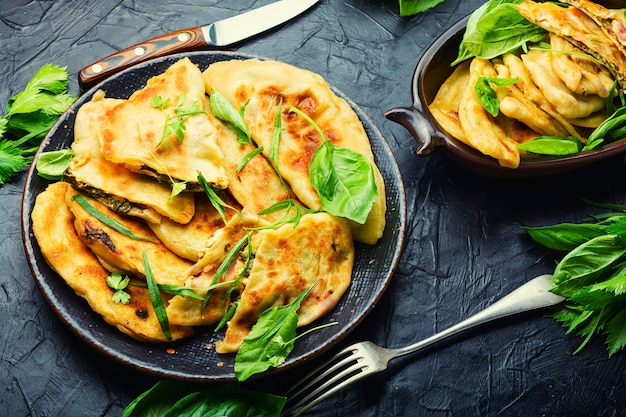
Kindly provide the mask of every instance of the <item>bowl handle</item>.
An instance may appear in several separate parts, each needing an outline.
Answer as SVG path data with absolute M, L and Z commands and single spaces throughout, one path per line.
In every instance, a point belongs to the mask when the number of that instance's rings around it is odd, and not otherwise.
M 442 134 L 433 128 L 433 124 L 424 113 L 422 109 L 412 106 L 410 107 L 396 107 L 389 110 L 384 114 L 386 118 L 399 124 L 408 130 L 418 144 L 417 155 L 429 156 L 442 142 L 438 139 L 443 139 Z

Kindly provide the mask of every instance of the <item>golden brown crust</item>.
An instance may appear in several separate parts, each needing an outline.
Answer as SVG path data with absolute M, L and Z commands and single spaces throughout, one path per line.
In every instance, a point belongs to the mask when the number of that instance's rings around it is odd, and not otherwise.
M 308 170 L 311 159 L 322 140 L 316 131 L 305 119 L 290 111 L 291 106 L 298 108 L 312 118 L 334 145 L 349 148 L 360 153 L 373 164 L 379 196 L 365 224 L 361 225 L 353 224 L 353 233 L 356 240 L 373 245 L 381 237 L 384 230 L 386 205 L 384 181 L 375 164 L 369 140 L 361 122 L 347 102 L 334 94 L 326 82 L 318 74 L 283 63 L 272 61 L 261 61 L 252 59 L 224 61 L 212 64 L 203 73 L 207 93 L 214 87 L 238 109 L 247 102 L 244 118 L 249 126 L 253 140 L 264 149 L 264 154 L 268 157 L 274 130 L 274 119 L 280 102 L 283 128 L 278 155 L 278 165 L 281 173 L 299 199 L 310 208 L 320 209 L 319 196 L 311 184 Z
M 67 183 L 59 182 L 52 184 L 38 196 L 32 214 L 33 230 L 41 251 L 49 264 L 78 295 L 86 299 L 92 309 L 103 317 L 106 322 L 132 337 L 142 341 L 168 341 L 160 328 L 146 289 L 138 287 L 128 287 L 127 291 L 132 295 L 130 304 L 117 304 L 112 301 L 113 291 L 106 283 L 109 272 L 105 270 L 96 257 L 80 240 L 73 227 L 74 217 L 65 203 L 65 196 L 70 187 Z M 171 330 L 173 341 L 193 335 L 193 329 L 188 327 L 172 326 Z
M 204 98 L 204 88 L 201 72 L 187 57 L 178 61 L 161 74 L 150 79 L 145 88 L 137 91 L 128 99 L 111 110 L 107 114 L 107 122 L 100 137 L 103 156 L 112 162 L 124 164 L 133 171 L 150 175 L 155 172 L 163 176 L 196 184 L 199 170 L 208 182 L 215 187 L 222 189 L 227 187 L 228 181 L 225 175 L 222 162 L 223 156 L 217 144 L 215 130 L 204 113 L 189 116 L 184 123 L 186 127 L 181 143 L 174 133 L 164 138 L 167 113 L 172 116 L 177 102 L 182 94 L 186 95 L 185 104 L 195 103 L 202 109 Z M 164 111 L 152 106 L 150 101 L 158 96 L 170 102 Z
M 312 290 L 302 302 L 298 313 L 300 326 L 308 324 L 332 310 L 349 285 L 354 261 L 354 251 L 350 227 L 345 220 L 323 213 L 304 215 L 296 229 L 291 225 L 285 225 L 277 229 L 260 230 L 252 239 L 255 256 L 249 278 L 236 311 L 229 324 L 223 341 L 218 342 L 217 348 L 220 353 L 234 352 L 238 349 L 242 341 L 263 311 L 270 307 L 288 304 L 307 288 L 313 286 Z

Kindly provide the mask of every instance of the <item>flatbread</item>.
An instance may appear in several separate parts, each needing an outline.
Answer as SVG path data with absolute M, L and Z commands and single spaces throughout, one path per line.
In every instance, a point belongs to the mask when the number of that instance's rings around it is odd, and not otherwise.
M 192 265 L 192 263 L 177 256 L 158 240 L 143 220 L 118 215 L 97 201 L 86 196 L 82 195 L 88 203 L 107 217 L 123 225 L 136 235 L 147 239 L 139 239 L 128 236 L 103 223 L 86 211 L 74 198 L 79 193 L 69 187 L 66 194 L 66 203 L 75 218 L 74 227 L 79 238 L 94 254 L 113 266 L 136 276 L 145 277 L 146 271 L 144 267 L 143 253 L 146 253 L 155 280 L 158 284 L 183 285 L 185 281 L 187 272 Z
M 201 257 L 209 238 L 218 230 L 224 227 L 224 223 L 223 219 L 204 193 L 200 192 L 195 194 L 195 214 L 189 223 L 184 225 L 164 218 L 158 223 L 146 222 L 147 225 L 165 246 L 178 256 L 196 263 Z M 224 209 L 227 220 L 235 214 L 234 210 L 228 207 Z M 238 207 L 237 203 L 232 198 L 226 202 L 232 207 Z
M 470 63 L 468 84 L 459 104 L 459 117 L 461 125 L 466 134 L 465 143 L 481 152 L 498 160 L 500 166 L 511 168 L 518 168 L 520 161 L 520 155 L 516 148 L 517 142 L 509 135 L 504 127 L 484 109 L 474 91 L 474 87 L 480 74 L 491 77 L 496 77 L 495 69 L 487 59 L 475 58 Z
M 183 104 L 195 103 L 202 109 L 205 92 L 201 72 L 188 58 L 183 58 L 171 66 L 162 74 L 151 78 L 144 88 L 133 93 L 130 98 L 107 112 L 107 122 L 100 136 L 102 150 L 104 157 L 112 162 L 125 164 L 128 169 L 136 172 L 155 176 L 167 182 L 170 177 L 179 181 L 187 181 L 189 189 L 199 190 L 197 177 L 199 171 L 214 188 L 223 189 L 227 187 L 228 181 L 223 168 L 223 155 L 217 144 L 216 131 L 205 114 L 190 115 L 184 122 L 185 128 L 182 143 L 173 133 L 164 138 L 167 116 L 173 117 L 176 104 L 183 96 Z M 169 100 L 169 104 L 164 110 L 154 107 L 150 102 L 159 95 L 164 101 Z
M 51 183 L 44 192 L 38 195 L 32 213 L 33 231 L 43 255 L 48 263 L 76 293 L 87 301 L 91 309 L 103 317 L 106 322 L 133 338 L 142 341 L 163 342 L 168 341 L 161 330 L 146 288 L 129 286 L 126 291 L 131 295 L 130 304 L 112 302 L 113 290 L 105 283 L 109 273 L 100 263 L 97 258 L 81 241 L 74 229 L 74 217 L 65 203 L 65 196 L 71 185 L 64 182 Z M 176 340 L 193 335 L 193 328 L 170 325 L 172 339 Z
M 312 290 L 302 302 L 298 313 L 300 326 L 308 324 L 332 310 L 350 284 L 354 258 L 354 250 L 350 227 L 346 220 L 338 218 L 326 213 L 305 214 L 296 229 L 291 225 L 285 225 L 277 229 L 262 230 L 253 236 L 251 244 L 254 250 L 255 256 L 248 280 L 234 315 L 229 322 L 224 339 L 218 342 L 216 348 L 219 353 L 235 352 L 262 312 L 271 307 L 288 304 L 299 296 L 301 292 L 312 286 Z
M 296 114 L 288 111 L 292 107 L 297 107 L 311 117 L 334 145 L 349 148 L 360 153 L 371 162 L 374 168 L 378 197 L 364 225 L 352 224 L 354 239 L 374 245 L 384 232 L 386 204 L 384 183 L 375 163 L 368 137 L 359 118 L 345 100 L 338 97 L 321 77 L 315 73 L 280 62 L 251 59 L 225 61 L 213 63 L 203 73 L 206 91 L 210 93 L 213 88 L 229 100 L 235 108 L 240 108 L 246 103 L 244 118 L 257 145 L 263 147 L 265 156 L 269 155 L 274 128 L 274 120 L 280 100 L 282 99 L 282 134 L 277 158 L 280 172 L 300 200 L 310 208 L 317 209 L 321 208 L 319 196 L 310 182 L 309 165 L 313 154 L 321 142 L 320 136 L 308 122 Z
M 556 4 L 547 2 L 541 3 L 528 0 L 518 4 L 518 10 L 526 19 L 552 33 L 558 34 L 601 61 L 606 64 L 623 91 L 626 87 L 626 56 L 622 45 L 618 44 L 605 33 L 600 25 L 577 7 L 562 7 Z
M 171 186 L 157 182 L 154 178 L 127 170 L 123 164 L 111 162 L 104 158 L 100 150 L 99 134 L 106 119 L 106 113 L 124 101 L 119 99 L 105 98 L 103 90 L 95 93 L 92 100 L 82 105 L 76 115 L 74 127 L 74 141 L 71 146 L 74 156 L 70 165 L 64 174 L 64 179 L 70 182 L 77 188 L 95 198 L 117 212 L 137 216 L 155 223 L 160 222 L 162 215 L 178 223 L 189 223 L 194 213 L 194 196 L 189 193 L 181 193 L 171 199 Z

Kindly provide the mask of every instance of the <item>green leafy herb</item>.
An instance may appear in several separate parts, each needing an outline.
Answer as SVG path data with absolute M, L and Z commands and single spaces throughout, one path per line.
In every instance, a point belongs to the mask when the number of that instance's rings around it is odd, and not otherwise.
M 577 139 L 573 137 L 568 137 L 566 138 L 554 136 L 541 136 L 517 145 L 517 149 L 537 154 L 561 156 L 574 154 L 583 150 L 583 144 Z
M 363 155 L 350 149 L 334 146 L 326 137 L 323 132 L 311 118 L 299 109 L 291 107 L 290 111 L 298 114 L 311 124 L 322 138 L 322 142 L 313 155 L 309 167 L 309 172 L 311 183 L 318 193 L 321 201 L 322 209 L 334 215 L 347 218 L 360 224 L 364 224 L 378 196 L 374 175 L 374 170 L 371 164 Z
M 199 170 L 197 174 L 198 181 L 201 186 L 205 192 L 209 200 L 212 205 L 220 215 L 222 219 L 226 225 L 227 221 L 224 208 L 228 208 L 237 211 L 237 209 L 230 205 L 226 203 L 222 200 L 214 189 L 208 183 L 206 179 Z
M 235 360 L 235 375 L 239 381 L 245 381 L 251 376 L 282 364 L 293 348 L 296 336 L 296 330 L 298 319 L 297 312 L 303 299 L 308 295 L 313 287 L 309 287 L 290 303 L 283 306 L 272 307 L 264 311 L 241 344 Z
M 68 148 L 59 150 L 46 152 L 41 154 L 37 162 L 36 166 L 39 176 L 51 180 L 59 180 L 64 172 L 71 162 L 74 155 L 73 151 Z
M 607 214 L 590 216 L 586 222 L 578 224 L 568 223 L 525 229 L 535 241 L 551 249 L 558 250 L 565 253 L 555 268 L 551 284 L 550 291 L 565 297 L 565 302 L 551 315 L 567 329 L 567 333 L 574 333 L 584 338 L 576 352 L 580 352 L 595 335 L 605 335 L 609 356 L 624 348 L 626 339 L 626 206 L 618 205 L 596 205 L 615 210 Z
M 24 89 L 9 99 L 6 108 L 6 114 L 0 117 L 0 186 L 8 181 L 22 169 L 31 163 L 41 140 L 64 111 L 77 99 L 67 93 L 68 75 L 65 67 L 59 67 L 52 64 L 46 64 L 40 68 L 27 84 Z
M 273 133 L 268 157 L 273 163 L 275 169 L 282 181 L 282 176 L 280 172 L 278 161 L 278 157 L 280 142 L 282 131 L 282 119 L 281 115 L 282 111 L 282 97 L 281 97 L 276 110 L 273 127 Z
M 142 251 L 144 270 L 149 294 L 152 305 L 158 321 L 163 333 L 168 340 L 172 340 L 168 317 L 159 289 L 154 277 L 145 251 Z
M 499 113 L 499 102 L 495 91 L 490 84 L 492 84 L 498 87 L 504 87 L 512 85 L 518 81 L 518 77 L 512 78 L 502 78 L 496 77 L 480 76 L 474 86 L 475 93 L 483 107 L 494 117 L 497 117 Z
M 262 153 L 264 149 L 262 146 L 260 146 L 247 153 L 242 159 L 239 163 L 235 171 L 237 173 L 238 173 L 256 156 Z
M 244 104 L 238 112 L 229 101 L 220 93 L 212 88 L 210 96 L 210 104 L 213 115 L 224 122 L 227 126 L 237 134 L 239 143 L 251 144 L 251 140 L 250 133 L 243 117 L 247 103 Z
M 159 147 L 165 139 L 174 133 L 180 143 L 182 143 L 184 139 L 184 133 L 186 130 L 186 125 L 185 123 L 189 116 L 197 114 L 204 114 L 205 112 L 198 104 L 196 101 L 188 102 L 186 93 L 181 93 L 178 98 L 174 108 L 174 115 L 167 114 L 161 141 L 155 146 Z M 154 96 L 150 102 L 151 106 L 166 111 L 166 109 L 170 103 L 170 98 L 164 99 L 160 96 Z
M 463 38 L 460 45 L 457 59 L 450 65 L 454 66 L 467 59 L 474 57 L 489 59 L 511 52 L 531 42 L 538 42 L 542 40 L 547 32 L 543 29 L 525 19 L 519 12 L 515 5 L 525 0 L 489 0 L 476 10 L 469 18 Z
M 113 272 L 106 280 L 107 285 L 115 291 L 111 300 L 115 303 L 130 304 L 130 295 L 124 289 L 129 285 L 130 279 L 128 276 L 123 276 L 118 272 Z
M 122 413 L 121 417 L 182 417 L 186 416 L 221 417 L 227 416 L 232 417 L 279 417 L 286 401 L 285 397 L 277 396 L 258 392 L 236 386 L 211 387 L 199 390 L 197 385 L 174 381 L 163 380 L 158 382 L 131 402 Z
M 73 195 L 72 200 L 76 201 L 86 212 L 108 226 L 125 235 L 134 239 L 152 241 L 156 241 L 156 239 L 150 236 L 141 236 L 136 234 L 129 229 L 121 223 L 107 216 L 103 213 L 98 210 L 89 203 L 85 198 L 80 195 Z
M 234 315 L 236 310 L 238 306 L 238 302 L 233 302 L 229 307 L 225 314 L 220 321 L 216 326 L 214 330 L 214 332 L 219 332 L 228 322 Z
M 405 17 L 415 15 L 423 12 L 434 7 L 439 4 L 445 0 L 399 0 L 400 16 Z
M 231 249 L 227 255 L 224 260 L 220 265 L 217 270 L 212 281 L 211 286 L 213 286 L 226 274 L 230 267 L 236 260 L 244 246 L 249 244 L 252 233 L 253 232 L 249 232 L 241 238 Z M 204 310 L 213 291 L 209 290 L 206 294 L 201 309 Z
M 294 201 L 294 200 L 290 198 L 278 202 L 265 209 L 264 209 L 257 213 L 259 215 L 264 215 L 271 214 L 276 212 L 283 211 L 283 216 L 269 225 L 258 227 L 257 230 L 266 229 L 272 229 L 277 228 L 285 224 L 289 224 L 290 223 L 297 227 L 303 215 L 308 214 L 316 213 L 319 211 L 302 206 Z M 294 214 L 292 217 L 288 217 L 292 210 Z

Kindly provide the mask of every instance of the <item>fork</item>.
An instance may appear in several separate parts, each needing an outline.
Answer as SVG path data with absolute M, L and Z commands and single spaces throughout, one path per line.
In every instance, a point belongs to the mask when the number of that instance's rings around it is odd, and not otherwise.
M 552 293 L 548 290 L 552 275 L 541 275 L 526 283 L 483 310 L 451 327 L 412 345 L 394 349 L 380 347 L 368 341 L 360 342 L 347 347 L 293 386 L 287 393 L 287 415 L 294 417 L 298 416 L 315 405 L 338 391 L 359 380 L 368 376 L 385 370 L 389 361 L 394 358 L 416 352 L 456 334 L 482 324 L 501 318 L 520 313 L 555 305 L 564 300 L 561 296 Z

